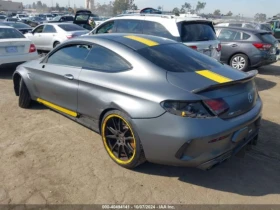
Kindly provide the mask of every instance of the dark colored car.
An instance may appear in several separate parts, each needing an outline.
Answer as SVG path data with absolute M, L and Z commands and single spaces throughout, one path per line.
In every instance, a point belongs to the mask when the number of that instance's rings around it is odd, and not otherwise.
M 236 69 L 244 71 L 250 68 L 256 68 L 274 63 L 279 59 L 278 41 L 274 38 L 271 32 L 264 31 L 251 29 L 230 27 L 216 27 L 217 38 L 221 41 L 222 46 L 221 61 L 231 66 Z
M 36 16 L 35 17 L 31 17 L 30 20 L 34 22 L 37 22 L 38 24 L 42 24 L 47 21 L 46 20 L 46 19 Z
M 4 15 L 0 15 L 0 22 L 5 20 L 7 17 Z
M 88 30 L 92 30 L 93 29 L 91 25 L 89 23 L 89 19 L 92 17 L 99 17 L 91 13 L 91 11 L 87 10 L 78 10 L 75 15 L 73 23 L 78 25 Z
M 22 20 L 23 23 L 28 25 L 32 27 L 36 27 L 36 26 L 40 25 L 40 23 L 35 21 L 29 20 L 31 19 L 25 19 L 27 20 Z
M 32 27 L 26 24 L 19 22 L 1 22 L 0 24 L 3 25 L 10 26 L 18 30 L 23 34 L 24 34 L 28 33 L 32 31 Z
M 49 23 L 64 22 L 73 22 L 74 21 L 74 17 L 70 15 L 66 15 L 64 16 L 57 16 L 55 17 L 50 21 L 47 22 Z

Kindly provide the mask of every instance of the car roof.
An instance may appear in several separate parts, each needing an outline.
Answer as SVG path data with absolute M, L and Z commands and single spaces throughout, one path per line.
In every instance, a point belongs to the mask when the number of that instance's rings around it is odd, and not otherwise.
M 269 33 L 269 31 L 261 30 L 247 28 L 239 27 L 235 27 L 219 26 L 215 26 L 215 28 L 221 28 L 228 29 L 232 29 L 244 32 L 253 33 L 253 34 L 260 33 Z
M 125 46 L 130 48 L 134 50 L 139 50 L 143 48 L 155 46 L 159 45 L 176 43 L 178 43 L 172 40 L 160 37 L 148 35 L 140 34 L 128 34 L 114 33 L 112 34 L 100 34 L 92 36 L 83 36 L 75 39 L 76 41 L 78 40 L 89 41 L 98 40 L 109 41 L 117 43 Z
M 0 25 L 0 28 L 12 28 L 14 27 L 4 25 Z

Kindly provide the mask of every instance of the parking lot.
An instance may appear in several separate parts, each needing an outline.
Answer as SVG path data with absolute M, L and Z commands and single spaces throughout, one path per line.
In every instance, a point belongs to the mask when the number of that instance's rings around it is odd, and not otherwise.
M 277 64 L 260 68 L 256 81 L 264 103 L 262 127 L 260 134 L 259 144 L 247 153 L 246 157 L 242 159 L 235 157 L 223 164 L 207 172 L 196 169 L 164 166 L 147 163 L 132 171 L 120 167 L 112 161 L 106 153 L 99 135 L 84 127 L 45 107 L 35 103 L 31 109 L 25 110 L 18 107 L 18 98 L 14 95 L 11 77 L 12 73 L 11 69 L 1 70 L 0 75 L 0 120 L 1 124 L 0 135 L 0 203 L 54 204 L 71 203 L 81 204 L 138 203 L 142 204 L 151 203 L 160 204 L 164 203 L 179 204 L 280 204 L 280 178 L 279 174 L 280 168 L 280 114 L 279 110 L 280 100 L 280 61 Z

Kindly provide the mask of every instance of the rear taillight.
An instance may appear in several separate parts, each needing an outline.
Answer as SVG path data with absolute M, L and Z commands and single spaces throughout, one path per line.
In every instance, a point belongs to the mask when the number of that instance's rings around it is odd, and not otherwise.
M 220 52 L 222 48 L 221 44 L 219 43 L 217 48 L 215 49 L 219 52 Z
M 188 46 L 191 48 L 195 50 L 197 50 L 197 46 Z
M 219 115 L 227 111 L 229 108 L 228 104 L 222 99 L 212 99 L 210 100 L 204 100 L 205 105 L 216 115 Z
M 216 117 L 208 111 L 201 102 L 202 101 L 191 101 L 193 102 L 185 101 L 163 101 L 161 104 L 162 107 L 168 112 L 175 115 L 183 117 L 194 118 L 205 118 Z
M 67 39 L 69 39 L 73 38 L 73 35 L 66 35 Z
M 271 50 L 269 49 L 273 46 L 271 44 L 257 43 L 253 43 L 254 46 L 258 49 L 264 51 Z
M 34 44 L 30 44 L 29 53 L 31 53 L 36 52 L 36 48 Z

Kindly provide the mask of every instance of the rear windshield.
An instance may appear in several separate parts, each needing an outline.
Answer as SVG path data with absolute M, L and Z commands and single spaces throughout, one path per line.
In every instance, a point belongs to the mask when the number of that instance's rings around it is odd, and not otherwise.
M 78 31 L 85 30 L 85 29 L 75 24 L 62 24 L 58 25 L 58 26 L 65 31 Z
M 156 65 L 167 71 L 176 72 L 193 72 L 199 70 L 206 69 L 219 68 L 222 64 L 215 60 L 196 51 L 192 49 L 181 43 L 175 44 L 168 44 L 160 45 L 153 47 L 149 47 L 138 50 L 137 52 L 142 56 Z
M 0 39 L 6 39 L 21 38 L 25 38 L 20 32 L 15 29 L 11 28 L 0 28 Z
M 7 23 L 5 24 L 18 29 L 25 28 L 32 28 L 32 27 L 26 24 L 20 23 Z
M 203 41 L 216 40 L 217 38 L 214 30 L 211 26 L 206 23 L 184 23 L 182 24 L 181 33 L 181 37 L 183 42 L 188 42 Z
M 275 37 L 271 34 L 267 34 L 269 33 L 265 34 L 260 34 L 262 40 L 267 43 L 274 44 L 276 41 Z

